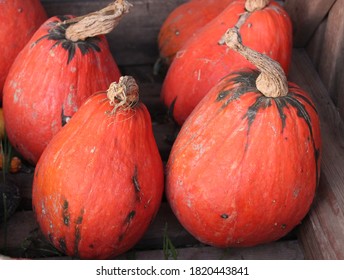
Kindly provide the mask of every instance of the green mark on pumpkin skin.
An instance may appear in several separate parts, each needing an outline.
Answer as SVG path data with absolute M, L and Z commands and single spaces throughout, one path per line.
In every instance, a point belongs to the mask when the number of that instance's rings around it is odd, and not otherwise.
M 124 224 L 129 224 L 134 217 L 136 213 L 133 209 L 131 212 L 130 211 L 126 218 L 124 222 Z
M 120 243 L 124 238 L 129 228 L 130 224 L 136 213 L 135 210 L 133 210 L 129 212 L 125 220 L 124 221 L 125 230 L 119 235 L 118 242 Z
M 67 250 L 66 245 L 66 241 L 64 237 L 60 237 L 58 241 L 60 250 L 65 254 Z
M 71 116 L 68 116 L 64 114 L 64 107 L 62 107 L 61 117 L 61 121 L 62 127 L 68 123 L 71 118 Z
M 134 174 L 132 178 L 132 180 L 134 187 L 136 198 L 136 200 L 140 202 L 141 201 L 141 197 L 140 194 L 141 190 L 138 180 L 138 170 L 136 165 L 134 169 Z
M 78 249 L 80 241 L 81 241 L 81 226 L 83 219 L 84 209 L 81 209 L 80 214 L 75 221 L 75 225 L 74 248 L 74 256 L 78 257 L 79 255 L 79 249 Z
M 70 219 L 70 215 L 68 211 L 68 209 L 69 205 L 67 200 L 64 200 L 62 206 L 63 210 L 62 214 L 63 222 L 66 226 L 69 226 Z
M 99 46 L 100 38 L 98 37 L 90 37 L 83 40 L 79 40 L 76 42 L 71 41 L 66 38 L 66 29 L 73 23 L 65 24 L 61 24 L 57 25 L 57 24 L 71 18 L 67 16 L 59 16 L 59 21 L 55 21 L 48 24 L 52 27 L 48 31 L 48 33 L 40 38 L 32 45 L 33 47 L 41 41 L 45 39 L 50 40 L 56 41 L 51 48 L 54 48 L 59 45 L 68 52 L 68 57 L 67 64 L 69 64 L 73 59 L 75 55 L 77 49 L 79 49 L 83 56 L 91 51 L 100 52 L 101 50 Z
M 221 218 L 226 219 L 228 219 L 229 215 L 224 213 L 224 214 L 221 215 Z

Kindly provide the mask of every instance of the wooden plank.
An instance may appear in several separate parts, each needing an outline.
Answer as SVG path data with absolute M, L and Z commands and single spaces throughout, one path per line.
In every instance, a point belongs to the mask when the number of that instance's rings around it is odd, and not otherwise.
M 313 66 L 305 50 L 294 50 L 292 67 L 289 79 L 295 82 L 311 94 L 316 105 L 320 116 L 323 145 L 323 151 L 321 169 L 321 182 L 317 197 L 309 214 L 301 226 L 299 238 L 304 250 L 306 258 L 313 259 L 339 259 L 343 258 L 344 246 L 344 232 L 343 228 L 344 220 L 344 146 L 344 124 L 338 112 Z
M 125 15 L 117 27 L 111 33 L 107 35 L 111 50 L 115 59 L 119 65 L 129 65 L 154 64 L 158 57 L 157 37 L 160 27 L 167 16 L 175 7 L 187 1 L 185 0 L 166 1 L 156 0 L 130 0 L 129 2 L 133 4 L 129 14 Z M 94 1 L 56 1 L 44 0 L 42 2 L 49 16 L 66 14 L 81 15 L 98 10 L 111 2 L 110 0 Z
M 328 182 L 326 177 L 322 175 L 317 195 L 312 207 L 312 210 L 309 217 L 303 222 L 303 226 L 299 227 L 299 240 L 303 245 L 304 253 L 307 259 L 326 259 L 330 260 L 339 259 L 344 259 L 343 241 L 344 227 L 343 221 L 344 217 L 343 213 L 334 194 L 328 186 Z
M 294 241 L 280 241 L 254 247 L 246 248 L 230 248 L 224 249 L 206 246 L 193 247 L 189 248 L 177 248 L 177 259 L 180 260 L 300 260 L 304 259 L 302 251 L 297 241 L 293 240 Z M 134 251 L 130 256 L 135 259 L 154 260 L 161 259 L 159 260 L 165 259 L 165 254 L 163 250 L 149 250 L 145 251 Z M 127 258 L 126 254 L 119 257 L 123 259 Z
M 187 248 L 176 248 L 177 255 L 175 259 L 180 260 L 303 260 L 304 256 L 299 244 L 296 240 L 287 240 L 285 241 L 280 241 L 248 248 L 230 248 L 224 249 L 201 245 Z M 133 249 L 115 258 L 115 260 L 162 260 L 173 259 L 165 250 L 139 250 Z M 74 258 L 66 256 L 56 256 L 52 257 L 46 257 L 45 260 L 70 260 Z M 10 259 L 6 256 L 0 255 L 0 259 Z M 42 258 L 34 258 L 38 260 Z
M 342 106 L 343 105 L 344 93 L 343 95 L 344 85 L 344 45 L 344 0 L 337 0 L 330 12 L 327 21 L 326 30 L 324 36 L 323 45 L 321 53 L 321 59 L 318 68 L 318 72 L 328 91 L 337 106 L 339 105 L 339 99 Z M 344 108 L 341 108 L 342 116 L 344 116 Z
M 293 23 L 294 45 L 296 47 L 305 47 L 313 34 L 332 6 L 337 0 L 286 0 L 284 6 L 291 18 Z
M 307 45 L 305 49 L 307 50 L 309 56 L 312 61 L 314 66 L 315 66 L 315 70 L 319 68 L 319 64 L 321 60 L 322 56 L 321 57 L 323 45 L 325 33 L 326 32 L 327 20 L 327 16 L 320 24 L 318 28 Z

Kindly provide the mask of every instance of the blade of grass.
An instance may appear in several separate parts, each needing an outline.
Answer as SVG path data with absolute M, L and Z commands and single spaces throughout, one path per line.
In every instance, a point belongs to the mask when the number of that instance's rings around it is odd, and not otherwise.
M 168 224 L 166 222 L 165 224 L 163 238 L 163 247 L 164 257 L 166 260 L 170 258 L 171 257 L 175 260 L 177 259 L 178 255 L 178 253 L 175 247 L 169 237 L 167 232 L 168 228 Z

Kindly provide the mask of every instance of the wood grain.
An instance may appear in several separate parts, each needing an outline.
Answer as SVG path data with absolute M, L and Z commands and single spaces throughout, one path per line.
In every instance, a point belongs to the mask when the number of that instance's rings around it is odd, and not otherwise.
M 322 20 L 323 20 L 336 0 L 286 0 L 284 5 L 292 20 L 293 25 L 294 43 L 294 47 L 305 47 Z
M 321 57 L 317 70 L 329 93 L 338 108 L 343 118 L 344 116 L 344 75 L 344 20 L 343 22 L 344 15 L 344 0 L 337 0 L 330 12 L 328 16 L 325 33 L 323 39 L 321 52 L 319 53 Z
M 313 66 L 307 54 L 304 50 L 294 50 L 292 67 L 289 79 L 295 82 L 311 94 L 316 105 L 320 117 L 323 145 L 323 150 L 321 168 L 321 179 L 316 199 L 308 216 L 300 227 L 300 233 L 299 238 L 304 250 L 305 258 L 314 259 L 343 259 L 344 245 L 344 170 L 344 124 L 338 112 Z

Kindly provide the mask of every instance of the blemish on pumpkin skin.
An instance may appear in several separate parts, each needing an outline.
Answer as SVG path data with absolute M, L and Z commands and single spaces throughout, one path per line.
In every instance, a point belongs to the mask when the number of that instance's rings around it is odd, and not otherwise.
M 146 209 L 149 205 L 152 199 L 152 196 L 146 203 L 144 206 L 144 209 Z
M 66 248 L 67 250 L 66 245 L 66 241 L 64 237 L 61 238 L 60 237 L 58 241 L 60 250 L 64 253 L 66 253 Z
M 287 225 L 286 224 L 282 224 L 281 227 L 281 229 L 286 229 Z
M 125 235 L 125 233 L 123 233 L 119 236 L 118 241 L 119 242 L 120 242 L 124 239 Z
M 79 254 L 79 252 L 78 247 L 81 239 L 81 235 L 79 226 L 76 226 L 75 230 L 74 249 L 74 256 L 78 256 Z
M 75 67 L 71 67 L 70 70 L 73 74 L 74 73 L 77 71 L 77 68 Z
M 68 211 L 68 209 L 69 205 L 67 200 L 64 200 L 62 208 L 63 208 L 63 214 L 62 212 L 63 221 L 66 226 L 69 226 L 70 219 L 70 215 Z
M 297 198 L 300 192 L 300 190 L 301 189 L 297 188 L 295 189 L 294 189 L 293 193 L 293 197 L 296 198 Z
M 129 224 L 132 220 L 134 217 L 136 213 L 133 209 L 131 212 L 130 211 L 126 218 L 124 222 L 124 224 Z
M 20 89 L 16 89 L 14 93 L 13 98 L 14 103 L 18 103 L 19 99 L 20 101 L 21 92 L 22 94 L 22 89 L 18 88 Z
M 175 56 L 176 58 L 180 58 L 184 56 L 185 52 L 186 51 L 178 51 Z
M 224 219 L 228 219 L 229 215 L 224 213 L 223 215 L 222 213 L 220 217 Z
M 79 249 L 78 249 L 80 241 L 81 241 L 81 225 L 83 220 L 84 208 L 82 210 L 81 208 L 80 215 L 76 218 L 75 223 L 75 227 L 74 250 L 74 256 L 78 256 L 79 254 Z
M 49 54 L 51 57 L 55 57 L 55 53 L 53 49 L 51 49 L 49 50 Z
M 138 170 L 136 165 L 134 169 L 134 174 L 132 178 L 133 186 L 134 184 L 135 193 L 140 193 L 141 189 L 138 181 Z M 136 197 L 140 200 L 141 200 L 139 196 Z

